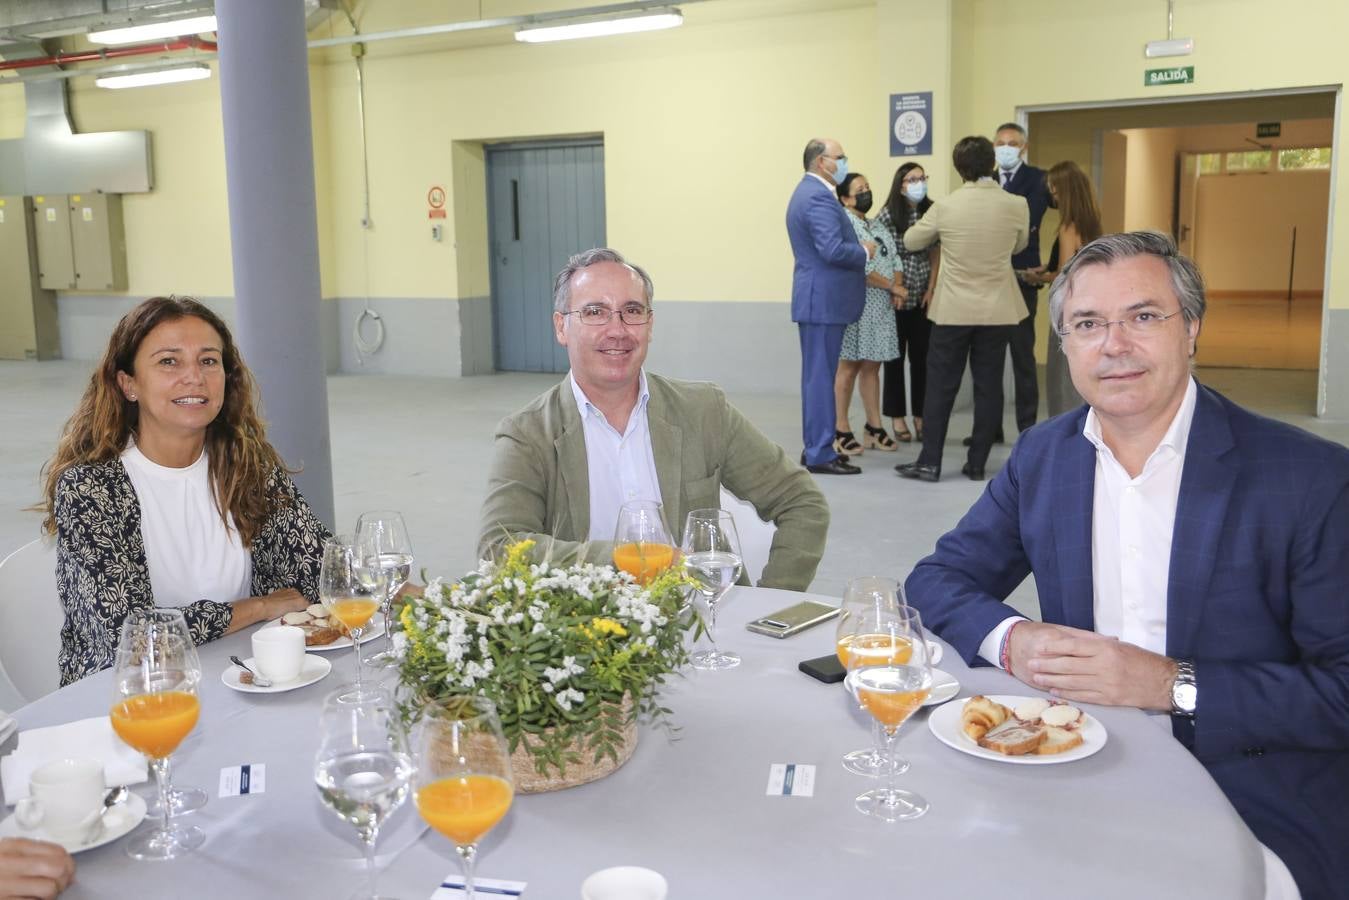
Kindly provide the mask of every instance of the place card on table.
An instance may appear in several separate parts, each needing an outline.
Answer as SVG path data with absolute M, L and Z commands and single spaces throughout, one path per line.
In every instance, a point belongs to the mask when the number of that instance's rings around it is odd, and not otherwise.
M 264 793 L 266 785 L 265 764 L 247 764 L 239 766 L 222 767 L 220 774 L 219 793 L 220 798 Z
M 813 796 L 816 766 L 809 764 L 785 763 L 776 763 L 770 765 L 766 794 L 770 796 L 800 796 L 809 797 Z
M 474 878 L 474 896 L 481 895 L 485 898 L 492 898 L 496 897 L 511 898 L 522 896 L 527 882 L 480 878 Z M 455 873 L 447 877 L 432 895 L 430 900 L 459 900 L 466 897 L 464 880 L 461 874 Z

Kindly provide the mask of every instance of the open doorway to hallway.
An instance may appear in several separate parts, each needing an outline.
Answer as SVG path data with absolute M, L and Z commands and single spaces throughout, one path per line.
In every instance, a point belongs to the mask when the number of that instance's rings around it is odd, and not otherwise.
M 1100 195 L 1105 231 L 1151 229 L 1169 232 L 1199 264 L 1208 286 L 1209 305 L 1196 359 L 1202 380 L 1224 383 L 1238 401 L 1264 411 L 1316 412 L 1318 371 L 1322 365 L 1321 330 L 1324 309 L 1336 92 L 1327 91 L 1029 112 L 1027 119 L 1036 164 L 1046 166 L 1070 158 L 1091 173 Z M 1052 210 L 1041 228 L 1043 239 L 1052 241 L 1058 222 Z M 1266 371 L 1269 377 L 1231 377 L 1230 370 Z M 1277 396 L 1255 387 L 1263 384 L 1279 384 Z

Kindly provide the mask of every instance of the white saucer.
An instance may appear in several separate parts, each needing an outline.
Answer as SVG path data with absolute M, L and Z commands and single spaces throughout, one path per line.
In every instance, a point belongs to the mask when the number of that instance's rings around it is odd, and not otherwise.
M 97 832 L 93 839 L 85 843 L 58 841 L 47 835 L 41 827 L 29 830 L 20 826 L 15 815 L 11 815 L 0 823 L 0 837 L 17 837 L 58 843 L 73 854 L 98 847 L 120 838 L 128 833 L 143 821 L 146 816 L 146 801 L 135 793 L 128 793 L 126 800 L 108 809 L 103 816 L 101 830 Z
M 307 686 L 316 682 L 327 676 L 333 666 L 326 658 L 306 652 L 303 666 L 299 675 L 290 681 L 273 684 L 266 688 L 251 684 L 245 684 L 238 680 L 243 671 L 232 664 L 222 672 L 221 680 L 228 687 L 241 692 L 266 694 L 284 692 Z M 254 659 L 250 657 L 243 662 L 257 672 Z
M 368 641 L 382 636 L 385 632 L 382 614 L 377 612 L 371 619 L 363 633 L 361 639 L 363 647 Z M 327 644 L 306 647 L 307 653 L 322 652 L 350 648 L 353 640 L 348 636 L 344 635 Z M 282 624 L 280 619 L 266 622 L 261 628 L 277 627 Z
M 932 671 L 933 681 L 929 695 L 922 705 L 926 707 L 941 705 L 952 699 L 959 693 L 960 684 L 956 678 L 943 670 L 934 668 Z

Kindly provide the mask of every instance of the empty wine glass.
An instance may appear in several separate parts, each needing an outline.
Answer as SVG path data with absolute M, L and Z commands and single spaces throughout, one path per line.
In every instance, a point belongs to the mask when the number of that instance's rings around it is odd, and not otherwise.
M 111 727 L 123 741 L 146 756 L 157 780 L 161 826 L 130 840 L 125 852 L 134 859 L 170 861 L 203 845 L 204 833 L 197 827 L 171 823 L 169 757 L 198 722 L 200 707 L 197 691 L 201 678 L 201 664 L 186 621 L 178 609 L 137 610 L 124 619 L 113 668 L 113 703 L 110 711 Z
M 623 505 L 619 512 L 614 537 L 613 561 L 617 568 L 630 574 L 641 584 L 646 584 L 674 562 L 674 546 L 664 519 L 662 504 L 652 501 L 631 501 Z
M 324 542 L 319 577 L 319 599 L 334 618 L 341 622 L 350 632 L 355 656 L 355 680 L 358 686 L 361 682 L 361 667 L 360 642 L 365 626 L 378 608 L 380 600 L 385 594 L 386 573 L 377 560 L 364 561 L 346 536 L 337 536 Z
M 876 576 L 865 576 L 850 580 L 845 591 L 836 628 L 836 651 L 840 662 L 846 670 L 849 665 L 849 656 L 854 646 L 861 652 L 866 652 L 869 644 L 887 645 L 888 638 L 866 633 L 868 619 L 865 614 L 884 611 L 897 612 L 904 603 L 903 591 L 895 580 Z M 908 769 L 909 763 L 899 756 L 887 757 L 876 749 L 882 742 L 879 721 L 872 719 L 873 745 L 865 749 L 854 750 L 844 755 L 843 766 L 848 772 L 869 777 L 878 777 L 890 774 L 901 774 Z
M 705 600 L 708 610 L 707 632 L 713 648 L 692 653 L 689 660 L 695 669 L 723 669 L 738 666 L 741 660 L 738 654 L 719 650 L 715 644 L 716 605 L 740 576 L 743 566 L 737 530 L 729 512 L 716 508 L 696 509 L 688 513 L 681 548 L 686 569 Z
M 414 559 L 413 550 L 403 518 L 399 512 L 390 510 L 376 510 L 362 513 L 357 521 L 355 539 L 358 551 L 368 567 L 371 559 L 377 560 L 377 565 L 384 569 L 386 577 L 386 593 L 380 605 L 386 635 L 391 639 L 392 635 L 390 617 L 392 600 L 408 581 Z M 365 658 L 365 664 L 375 667 L 385 667 L 396 665 L 398 661 L 390 646 Z
M 395 704 L 387 692 L 376 688 L 343 686 L 326 697 L 320 719 L 320 744 L 315 763 L 315 780 L 322 800 L 338 817 L 354 826 L 364 846 L 369 891 L 360 895 L 371 900 L 387 900 L 378 894 L 375 849 L 380 827 L 406 799 L 414 771 L 410 750 Z
M 863 708 L 882 726 L 878 733 L 880 749 L 888 759 L 894 760 L 899 728 L 929 697 L 933 679 L 928 648 L 918 612 L 907 606 L 896 611 L 871 609 L 859 613 L 857 634 L 867 636 L 865 647 L 854 642 L 847 655 L 848 674 L 844 683 Z M 916 818 L 926 813 L 930 804 L 921 796 L 895 787 L 896 766 L 891 765 L 885 785 L 865 792 L 856 798 L 856 808 L 862 813 L 890 822 Z
M 420 815 L 431 827 L 454 842 L 463 866 L 466 898 L 474 897 L 473 877 L 478 842 L 510 809 L 514 793 L 510 754 L 494 704 L 483 696 L 453 697 L 425 708 L 415 731 L 415 755 L 416 769 L 414 799 Z

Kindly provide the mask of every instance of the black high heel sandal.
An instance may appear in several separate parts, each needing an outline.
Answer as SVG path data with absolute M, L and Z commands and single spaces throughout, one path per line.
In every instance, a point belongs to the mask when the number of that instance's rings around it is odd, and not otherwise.
M 849 431 L 837 431 L 833 444 L 836 453 L 843 455 L 853 456 L 862 454 L 864 448 L 858 442 L 853 432 Z
M 865 424 L 864 429 L 863 446 L 867 449 L 878 449 L 884 451 L 896 451 L 898 445 L 883 428 L 875 428 L 869 424 Z

